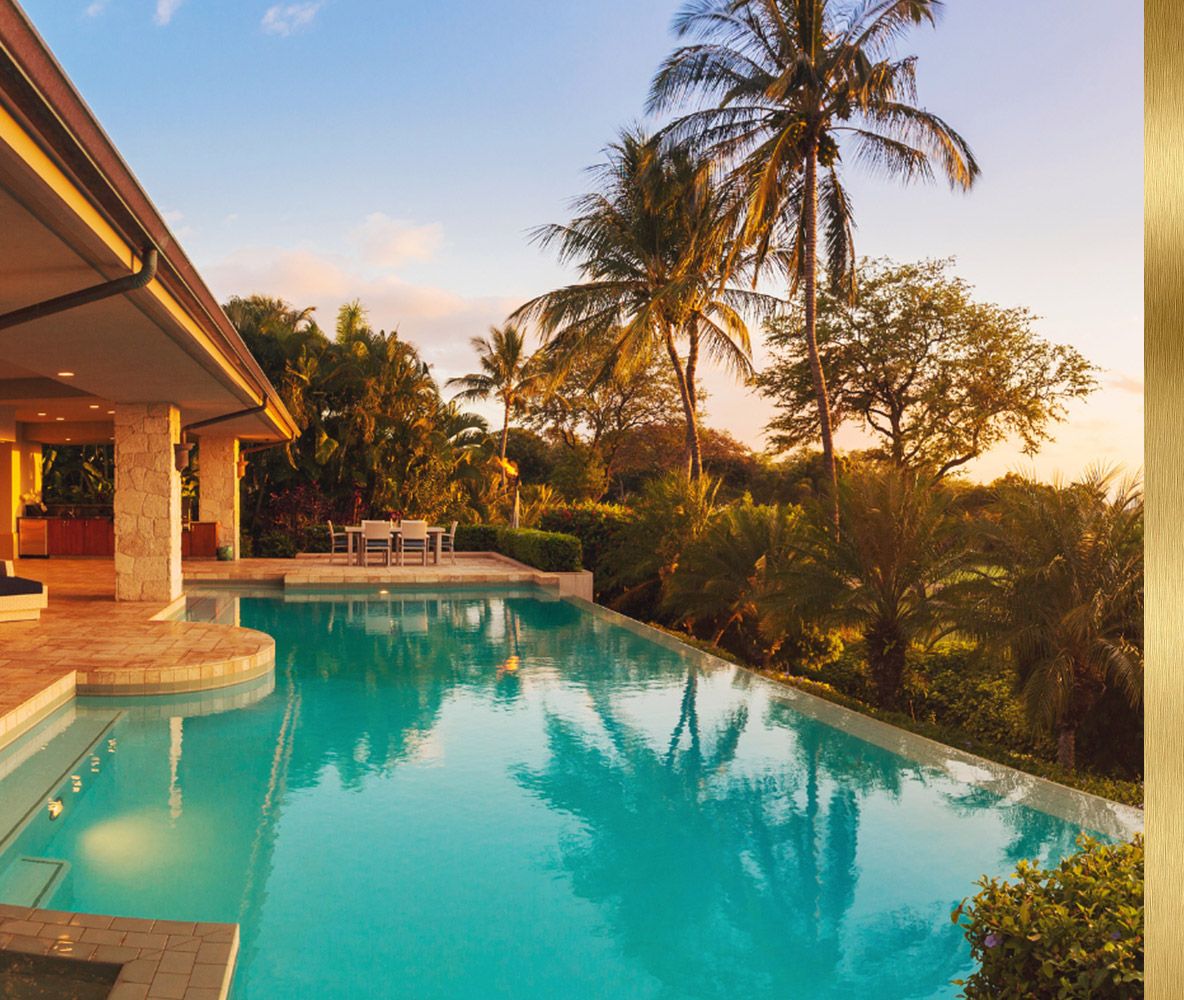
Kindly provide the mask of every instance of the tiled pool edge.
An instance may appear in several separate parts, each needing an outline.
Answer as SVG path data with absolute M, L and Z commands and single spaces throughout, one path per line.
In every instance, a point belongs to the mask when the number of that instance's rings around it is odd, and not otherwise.
M 1142 810 L 1051 781 L 925 737 L 829 701 L 747 667 L 700 650 L 663 631 L 595 603 L 569 595 L 568 600 L 601 618 L 709 667 L 738 669 L 773 688 L 795 711 L 915 762 L 920 766 L 938 769 L 956 780 L 971 784 L 1000 795 L 1007 802 L 1020 803 L 1078 825 L 1124 840 L 1143 830 L 1144 819 Z
M 151 614 L 143 623 L 193 630 L 193 641 L 199 648 L 204 640 L 200 632 L 205 629 L 209 636 L 210 656 L 199 649 L 200 659 L 168 665 L 141 666 L 112 664 L 108 659 L 88 659 L 86 648 L 80 648 L 54 671 L 38 668 L 47 678 L 27 697 L 0 715 L 0 750 L 6 748 L 76 696 L 144 696 L 202 692 L 238 685 L 258 679 L 275 669 L 275 640 L 264 632 L 235 626 L 179 621 L 186 602 L 185 594 Z M 139 639 L 152 646 L 157 638 L 153 632 L 137 629 L 128 641 Z M 238 642 L 226 643 L 231 637 Z
M 239 925 L 125 918 L 51 910 L 41 910 L 0 903 L 0 950 L 86 962 L 120 965 L 120 972 L 108 1000 L 227 1000 L 239 947 Z

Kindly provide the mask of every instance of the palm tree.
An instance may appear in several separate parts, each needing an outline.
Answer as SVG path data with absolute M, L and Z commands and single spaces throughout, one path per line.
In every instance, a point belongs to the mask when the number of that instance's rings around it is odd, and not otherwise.
M 477 337 L 471 338 L 471 345 L 477 353 L 481 371 L 451 379 L 446 383 L 449 388 L 460 388 L 456 398 L 467 402 L 495 398 L 502 403 L 504 416 L 501 433 L 499 455 L 502 465 L 501 477 L 504 485 L 506 474 L 505 467 L 509 428 L 512 416 L 523 411 L 531 399 L 541 391 L 543 386 L 543 373 L 540 365 L 526 349 L 525 338 L 516 325 L 508 323 L 502 327 L 490 327 L 488 339 Z
M 1069 486 L 1052 486 L 1026 481 L 1008 483 L 1000 490 L 992 518 L 984 523 L 985 547 L 995 568 L 981 571 L 972 585 L 969 628 L 1011 659 L 1029 720 L 1034 727 L 1057 736 L 1059 763 L 1068 768 L 1076 767 L 1078 729 L 1112 688 L 1133 708 L 1141 706 L 1143 670 L 1143 498 L 1134 481 L 1115 482 L 1115 474 L 1096 470 Z
M 673 571 L 665 583 L 663 601 L 665 607 L 692 625 L 704 625 L 709 628 L 711 641 L 718 646 L 729 633 L 737 637 L 746 654 L 756 650 L 761 659 L 767 651 L 759 640 L 759 618 L 757 599 L 764 587 L 767 570 L 776 564 L 798 519 L 797 509 L 774 506 L 758 506 L 747 502 L 729 505 L 717 514 L 701 534 L 683 548 Z
M 952 594 L 969 567 L 974 552 L 953 492 L 932 482 L 931 474 L 915 470 L 869 467 L 852 469 L 837 485 L 844 528 L 841 535 L 833 531 L 829 509 L 814 506 L 802 531 L 793 534 L 785 556 L 760 600 L 771 630 L 796 627 L 802 620 L 826 626 L 855 628 L 862 636 L 868 664 L 880 705 L 898 707 L 906 672 L 908 650 L 915 641 L 934 639 L 952 629 Z
M 532 299 L 514 314 L 538 322 L 552 349 L 561 354 L 611 342 L 606 361 L 594 383 L 616 373 L 641 371 L 663 353 L 669 360 L 684 412 L 687 470 L 693 480 L 703 474 L 697 422 L 698 395 L 697 372 L 701 354 L 723 364 L 743 378 L 752 373 L 750 337 L 742 312 L 770 312 L 773 304 L 767 296 L 729 286 L 727 281 L 748 262 L 737 253 L 735 208 L 725 188 L 717 183 L 715 164 L 682 148 L 668 148 L 637 131 L 627 131 L 607 150 L 607 162 L 598 169 L 602 189 L 576 201 L 577 216 L 567 225 L 546 226 L 535 232 L 538 243 L 557 246 L 561 262 L 574 264 L 583 280 Z
M 804 287 L 804 334 L 817 401 L 820 431 L 837 532 L 839 515 L 836 468 L 828 397 L 816 339 L 817 257 L 820 221 L 825 244 L 827 276 L 836 288 L 853 292 L 853 211 L 840 175 L 841 151 L 880 173 L 907 181 L 933 178 L 936 166 L 954 187 L 969 188 L 980 170 L 966 142 L 942 119 L 916 106 L 915 57 L 894 58 L 893 43 L 912 24 L 935 23 L 941 0 L 868 0 L 859 4 L 836 0 L 690 0 L 675 17 L 677 36 L 698 39 L 669 55 L 653 81 L 649 103 L 651 111 L 665 111 L 697 93 L 707 105 L 676 119 L 665 132 L 673 141 L 693 143 L 733 161 L 745 198 L 743 238 L 754 245 L 758 262 L 763 262 L 780 236 L 790 247 L 784 257 L 792 299 Z

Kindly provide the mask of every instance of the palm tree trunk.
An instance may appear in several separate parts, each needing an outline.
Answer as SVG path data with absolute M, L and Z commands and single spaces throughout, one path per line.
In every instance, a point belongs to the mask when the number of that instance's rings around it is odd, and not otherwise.
M 837 471 L 833 443 L 827 388 L 818 350 L 816 325 L 817 315 L 817 147 L 815 142 L 806 156 L 804 203 L 805 243 L 804 251 L 805 281 L 805 336 L 809 362 L 816 398 L 828 492 L 830 496 L 835 534 L 838 535 L 840 518 L 837 484 Z
M 503 426 L 500 441 L 500 449 L 499 453 L 501 462 L 500 473 L 501 488 L 505 488 L 507 477 L 507 472 L 505 467 L 508 438 L 509 424 L 511 408 L 508 402 L 504 406 L 504 413 Z
M 897 626 L 889 621 L 878 621 L 867 629 L 864 635 L 868 664 L 876 692 L 877 701 L 881 708 L 898 709 L 903 689 L 906 661 L 907 642 Z
M 667 331 L 665 337 L 665 344 L 669 358 L 674 369 L 683 407 L 686 426 L 686 434 L 685 457 L 687 465 L 688 476 L 693 482 L 701 476 L 701 463 L 697 425 L 697 416 L 693 397 L 687 383 L 686 373 L 684 369 L 671 333 Z
M 1065 726 L 1058 731 L 1057 752 L 1057 762 L 1063 767 L 1070 770 L 1075 770 L 1076 764 L 1076 729 L 1072 726 Z
M 697 481 L 702 476 L 702 461 L 700 440 L 697 428 L 697 404 L 696 377 L 699 348 L 699 332 L 697 322 L 692 320 L 688 330 L 689 347 L 686 368 L 686 377 L 687 393 L 694 419 L 687 423 L 687 446 L 689 477 L 692 481 Z

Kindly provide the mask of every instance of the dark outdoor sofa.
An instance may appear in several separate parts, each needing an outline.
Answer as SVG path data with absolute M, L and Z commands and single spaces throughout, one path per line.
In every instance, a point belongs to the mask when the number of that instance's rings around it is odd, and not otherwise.
M 15 621 L 38 620 L 42 610 L 48 606 L 48 592 L 46 586 L 41 582 L 15 575 L 12 561 L 0 561 L 0 623 Z

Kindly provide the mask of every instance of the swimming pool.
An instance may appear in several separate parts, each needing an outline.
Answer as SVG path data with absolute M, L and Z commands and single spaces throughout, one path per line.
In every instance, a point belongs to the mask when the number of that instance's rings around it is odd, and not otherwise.
M 278 640 L 275 680 L 202 696 L 83 701 L 0 761 L 0 792 L 57 772 L 61 815 L 40 811 L 0 858 L 0 902 L 31 890 L 17 871 L 20 858 L 63 861 L 62 876 L 41 888 L 38 905 L 122 915 L 241 923 L 242 941 L 234 1000 L 293 997 L 539 998 L 950 997 L 970 955 L 948 913 L 982 873 L 1006 874 L 1020 857 L 1054 859 L 1071 850 L 1082 825 L 1105 826 L 1108 812 L 1053 815 L 1021 803 L 1030 784 L 986 791 L 965 759 L 911 759 L 855 734 L 859 719 L 579 605 L 534 590 L 456 592 L 221 596 L 190 600 L 195 613 L 266 630 Z

